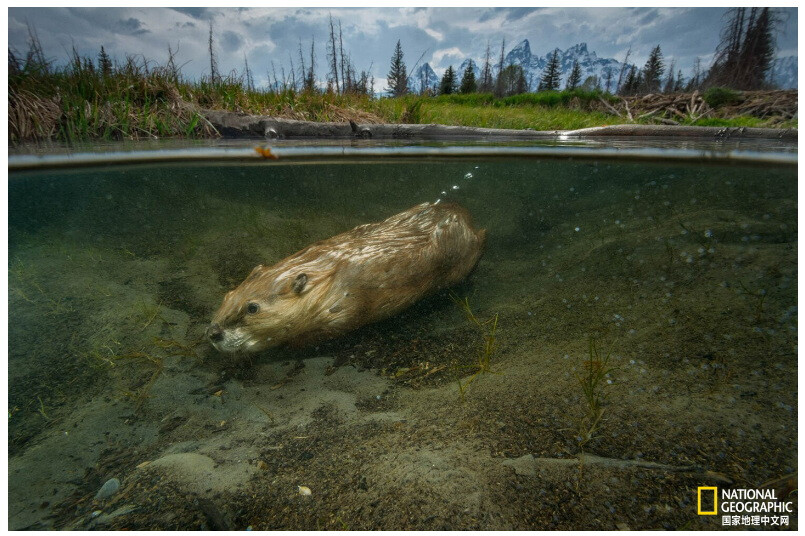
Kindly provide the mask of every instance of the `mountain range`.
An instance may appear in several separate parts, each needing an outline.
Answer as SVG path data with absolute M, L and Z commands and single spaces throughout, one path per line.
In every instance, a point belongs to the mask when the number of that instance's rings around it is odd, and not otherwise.
M 555 50 L 559 59 L 561 72 L 560 87 L 564 87 L 573 65 L 577 60 L 582 70 L 581 83 L 591 76 L 597 76 L 602 88 L 614 91 L 622 70 L 625 76 L 631 66 L 612 58 L 601 58 L 593 51 L 589 51 L 586 43 L 579 43 L 565 50 L 557 49 L 548 50 L 543 56 L 532 53 L 529 41 L 525 39 L 507 53 L 504 60 L 506 66 L 513 64 L 522 66 L 529 90 L 536 91 L 540 78 Z M 776 59 L 769 74 L 769 80 L 779 88 L 797 88 L 798 56 L 789 56 Z M 438 88 L 440 78 L 428 63 L 424 63 L 415 70 L 409 79 L 408 90 L 418 93 L 424 88 Z M 467 65 L 472 64 L 477 79 L 480 74 L 480 67 L 472 58 L 466 58 L 456 71 L 459 82 Z M 610 87 L 606 88 L 608 75 L 610 78 Z M 496 71 L 496 66 L 492 67 Z

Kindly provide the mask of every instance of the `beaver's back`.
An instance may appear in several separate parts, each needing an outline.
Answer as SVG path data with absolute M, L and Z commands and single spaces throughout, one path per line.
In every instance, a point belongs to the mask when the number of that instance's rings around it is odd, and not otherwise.
M 296 271 L 315 272 L 329 269 L 338 272 L 348 268 L 349 276 L 360 278 L 363 287 L 395 288 L 413 284 L 430 286 L 433 282 L 445 286 L 458 282 L 471 272 L 480 257 L 485 242 L 485 231 L 473 229 L 468 212 L 457 204 L 423 203 L 380 222 L 362 225 L 346 232 L 313 244 L 281 262 Z
M 318 303 L 341 313 L 339 318 L 322 314 L 326 331 L 337 327 L 338 331 L 346 331 L 393 315 L 433 292 L 460 282 L 474 269 L 482 253 L 486 234 L 484 230 L 476 231 L 472 226 L 468 212 L 457 204 L 423 203 L 380 222 L 362 225 L 334 237 L 315 243 L 280 263 L 289 273 L 304 272 L 312 283 L 328 285 L 327 298 L 338 297 L 336 304 L 325 298 Z

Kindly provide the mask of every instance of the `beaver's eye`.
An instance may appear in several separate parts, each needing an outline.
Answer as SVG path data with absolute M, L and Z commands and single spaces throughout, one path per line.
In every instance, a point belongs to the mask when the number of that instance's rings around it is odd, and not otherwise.
M 259 310 L 260 309 L 259 304 L 252 302 L 247 304 L 246 312 L 250 314 L 256 314 Z

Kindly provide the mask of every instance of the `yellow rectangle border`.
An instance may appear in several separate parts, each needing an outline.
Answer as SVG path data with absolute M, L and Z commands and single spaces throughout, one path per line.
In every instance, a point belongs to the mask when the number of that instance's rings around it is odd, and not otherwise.
M 713 486 L 711 487 L 704 486 L 697 488 L 697 507 L 698 515 L 718 515 L 718 488 Z M 709 511 L 703 512 L 701 507 L 702 501 L 702 490 L 713 491 L 714 501 L 714 511 Z

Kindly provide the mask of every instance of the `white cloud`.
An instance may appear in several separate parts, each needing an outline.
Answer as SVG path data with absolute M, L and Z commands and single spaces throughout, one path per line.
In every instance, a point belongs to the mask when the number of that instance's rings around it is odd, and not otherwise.
M 451 47 L 451 48 L 436 50 L 432 55 L 432 62 L 437 65 L 440 65 L 442 61 L 445 57 L 452 59 L 457 59 L 461 62 L 467 56 L 462 50 L 457 47 Z
M 528 38 L 533 53 L 542 55 L 556 47 L 565 49 L 583 41 L 602 58 L 614 57 L 622 61 L 625 51 L 632 47 L 631 61 L 644 62 L 651 48 L 659 43 L 665 56 L 674 57 L 684 72 L 691 68 L 695 57 L 710 58 L 717 44 L 724 8 L 545 8 L 533 10 L 522 8 L 331 8 L 193 8 L 187 9 L 147 8 L 8 8 L 8 44 L 24 54 L 27 49 L 26 20 L 36 27 L 47 56 L 63 64 L 73 44 L 80 54 L 95 58 L 101 46 L 120 61 L 132 53 L 163 64 L 167 59 L 167 47 L 179 48 L 176 60 L 190 79 L 209 73 L 207 43 L 209 19 L 213 21 L 218 42 L 219 67 L 222 72 L 243 68 L 244 53 L 257 80 L 264 79 L 273 59 L 278 71 L 281 65 L 290 70 L 289 53 L 298 68 L 298 48 L 300 38 L 307 62 L 311 40 L 315 39 L 319 78 L 327 72 L 326 45 L 329 13 L 342 27 L 344 46 L 359 72 L 370 67 L 378 83 L 387 73 L 395 42 L 401 40 L 409 70 L 424 52 L 439 71 L 468 57 L 480 61 L 489 42 L 495 58 L 504 38 L 507 49 Z M 778 40 L 782 55 L 797 54 L 797 10 L 790 9 Z M 228 42 L 224 42 L 224 32 L 231 32 Z

